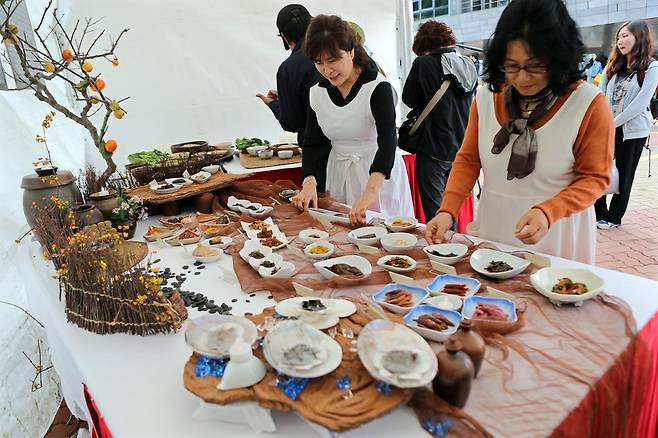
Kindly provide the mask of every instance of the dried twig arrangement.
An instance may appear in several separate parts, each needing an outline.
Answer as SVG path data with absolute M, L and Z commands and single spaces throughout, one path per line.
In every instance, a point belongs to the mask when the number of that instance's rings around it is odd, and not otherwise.
M 55 265 L 61 291 L 65 293 L 65 310 L 68 320 L 85 329 L 99 334 L 124 333 L 144 335 L 174 331 L 181 327 L 181 317 L 172 304 L 164 295 L 160 287 L 162 279 L 151 266 L 138 264 L 141 257 L 131 250 L 133 242 L 125 242 L 120 233 L 111 226 L 109 221 L 87 227 L 75 233 L 76 227 L 69 215 L 65 215 L 67 222 L 63 227 L 57 217 L 43 207 L 35 213 L 35 231 L 46 249 L 45 254 Z M 55 202 L 57 210 L 66 210 L 66 206 Z
M 17 86 L 10 91 L 31 89 L 38 100 L 46 103 L 58 112 L 82 126 L 90 135 L 92 140 L 105 160 L 107 167 L 100 177 L 98 183 L 103 188 L 117 167 L 111 156 L 118 145 L 114 140 L 105 140 L 109 125 L 110 115 L 120 120 L 127 113 L 120 104 L 127 99 L 113 100 L 103 93 L 106 84 L 100 73 L 94 72 L 92 61 L 103 59 L 115 66 L 120 64 L 114 53 L 121 38 L 129 29 L 123 29 L 107 50 L 98 50 L 94 47 L 105 34 L 104 30 L 98 32 L 95 28 L 99 21 L 88 18 L 82 23 L 79 19 L 69 33 L 61 23 L 61 12 L 52 7 L 52 0 L 45 7 L 36 28 L 24 30 L 12 22 L 15 13 L 23 0 L 0 0 L 0 9 L 5 20 L 0 21 L 0 37 L 11 50 L 15 50 L 20 63 L 21 72 L 13 74 Z M 75 101 L 81 103 L 81 108 L 70 108 L 57 101 L 47 84 L 52 80 L 65 82 L 74 93 Z M 53 34 L 61 36 L 68 47 L 60 53 L 53 53 L 45 42 Z M 92 123 L 92 117 L 99 112 L 104 115 L 99 129 Z M 52 15 L 54 24 L 49 27 L 43 25 L 48 14 Z M 30 38 L 26 32 L 33 33 L 36 39 Z
M 42 374 L 53 367 L 52 363 L 50 366 L 46 367 L 43 366 L 42 358 L 41 345 L 41 341 L 39 340 L 37 341 L 38 353 L 38 361 L 36 365 L 24 351 L 23 354 L 30 363 L 35 369 L 35 376 L 31 383 L 31 391 L 34 392 L 42 388 L 43 386 L 43 381 Z

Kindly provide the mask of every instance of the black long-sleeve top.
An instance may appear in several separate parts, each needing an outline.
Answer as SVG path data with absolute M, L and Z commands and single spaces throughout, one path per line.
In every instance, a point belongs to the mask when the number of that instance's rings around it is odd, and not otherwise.
M 395 122 L 395 103 L 394 92 L 390 84 L 386 82 L 380 82 L 374 89 L 370 99 L 370 107 L 376 124 L 378 148 L 369 170 L 371 174 L 375 172 L 381 172 L 388 180 L 394 163 L 397 138 Z M 316 112 L 309 105 L 305 133 L 305 146 L 302 164 L 302 177 L 324 175 L 326 170 L 326 163 L 331 147 L 331 141 L 324 134 L 317 120 Z M 341 95 L 340 91 L 325 78 L 321 79 L 318 86 L 326 89 L 331 101 L 337 106 L 342 107 L 350 103 L 357 96 L 363 85 L 376 79 L 378 72 L 376 64 L 372 61 L 363 69 L 346 98 Z
M 468 118 L 473 93 L 465 94 L 455 85 L 451 84 L 442 98 L 423 122 L 417 134 L 420 153 L 444 161 L 453 161 L 456 154 L 460 147 L 463 140 Z M 443 53 L 454 52 L 454 48 L 444 48 L 433 51 L 429 55 L 420 56 L 415 59 L 403 88 L 402 99 L 405 104 L 412 109 L 411 115 L 419 116 L 423 110 L 440 87 L 445 77 L 440 58 Z

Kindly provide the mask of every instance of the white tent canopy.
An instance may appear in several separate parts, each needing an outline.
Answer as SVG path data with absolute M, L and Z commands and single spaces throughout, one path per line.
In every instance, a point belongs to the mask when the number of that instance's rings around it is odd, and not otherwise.
M 116 37 L 124 27 L 130 29 L 118 45 L 119 66 L 115 68 L 106 60 L 94 60 L 94 73 L 101 73 L 107 85 L 103 93 L 115 99 L 131 96 L 123 105 L 128 114 L 121 120 L 112 120 L 107 138 L 117 139 L 119 146 L 114 158 L 119 165 L 125 164 L 129 153 L 189 140 L 203 139 L 213 142 L 229 141 L 239 137 L 259 137 L 277 141 L 293 137 L 283 131 L 269 110 L 254 94 L 276 87 L 275 77 L 278 66 L 290 53 L 284 51 L 275 24 L 276 14 L 287 2 L 278 0 L 243 1 L 123 0 L 53 0 L 68 28 L 86 17 L 103 18 L 95 27 L 107 33 L 98 43 L 101 49 L 110 48 L 110 36 Z M 46 153 L 44 147 L 34 141 L 35 134 L 41 134 L 41 121 L 51 107 L 36 100 L 30 90 L 16 92 L 0 91 L 0 138 L 5 166 L 1 175 L 2 223 L 0 230 L 0 264 L 4 267 L 0 282 L 0 300 L 25 306 L 25 290 L 13 262 L 16 249 L 15 240 L 27 229 L 22 211 L 20 181 L 22 176 L 31 173 L 32 161 Z M 7 360 L 0 363 L 0 375 L 7 376 L 0 396 L 3 406 L 13 406 L 0 414 L 0 431 L 15 436 L 41 436 L 50 421 L 56 401 L 56 377 L 39 393 L 31 394 L 24 380 L 33 378 L 33 371 L 20 352 L 35 354 L 37 338 L 45 340 L 45 334 L 39 326 L 14 307 L 0 305 L 0 338 Z M 400 95 L 401 84 L 411 63 L 411 21 L 410 1 L 375 0 L 322 2 L 318 0 L 298 1 L 313 14 L 335 14 L 359 24 L 365 31 L 366 45 Z M 55 164 L 76 173 L 89 161 L 102 171 L 104 164 L 85 131 L 59 114 L 47 136 Z M 25 30 L 35 26 L 48 2 L 44 0 L 26 0 L 27 9 L 20 27 Z M 58 100 L 72 106 L 72 95 L 64 85 L 49 82 Z M 63 48 L 52 34 L 47 43 L 56 54 Z M 40 416 L 26 410 L 30 403 L 39 403 Z M 11 65 L 3 60 L 2 71 L 11 75 Z M 23 406 L 8 403 L 13 399 L 25 400 Z M 0 54 L 12 49 L 0 44 Z M 52 18 L 47 16 L 44 26 L 50 26 Z

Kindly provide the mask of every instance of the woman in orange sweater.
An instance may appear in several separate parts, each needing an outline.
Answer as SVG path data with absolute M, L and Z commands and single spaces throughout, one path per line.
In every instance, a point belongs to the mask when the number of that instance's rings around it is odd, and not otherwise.
M 582 73 L 578 67 L 584 48 L 577 26 L 561 0 L 515 0 L 503 11 L 486 53 L 485 78 L 488 86 L 480 89 L 471 108 L 464 141 L 453 165 L 440 209 L 427 226 L 426 235 L 428 242 L 442 242 L 445 233 L 453 224 L 460 207 L 472 189 L 482 169 L 485 178 L 476 221 L 469 225 L 469 233 L 484 239 L 522 247 L 591 264 L 595 258 L 596 231 L 593 204 L 608 186 L 614 136 L 613 119 L 604 95 L 595 87 L 580 80 Z

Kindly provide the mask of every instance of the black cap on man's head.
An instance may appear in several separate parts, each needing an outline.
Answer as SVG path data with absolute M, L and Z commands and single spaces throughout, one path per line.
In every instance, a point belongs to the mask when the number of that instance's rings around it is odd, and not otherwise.
M 290 4 L 281 9 L 276 20 L 276 25 L 280 33 L 286 35 L 286 37 L 296 43 L 304 37 L 307 28 L 312 18 L 310 14 L 306 8 L 299 4 Z

